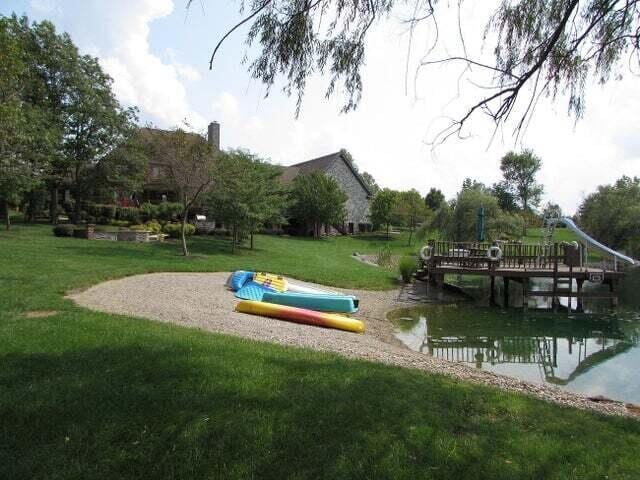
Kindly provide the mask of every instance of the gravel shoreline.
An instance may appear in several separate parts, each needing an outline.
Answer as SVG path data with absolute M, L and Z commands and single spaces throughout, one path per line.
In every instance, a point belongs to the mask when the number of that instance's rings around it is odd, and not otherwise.
M 101 283 L 81 292 L 70 293 L 68 297 L 83 307 L 104 312 L 134 316 L 262 341 L 337 353 L 348 358 L 361 359 L 448 375 L 458 379 L 494 386 L 509 391 L 524 393 L 552 403 L 610 414 L 638 417 L 636 410 L 625 407 L 624 403 L 612 401 L 593 401 L 585 396 L 565 391 L 553 386 L 536 384 L 475 369 L 463 364 L 451 362 L 412 351 L 402 346 L 393 334 L 393 327 L 386 317 L 388 310 L 416 304 L 410 291 L 403 289 L 388 291 L 372 291 L 332 289 L 356 295 L 360 298 L 360 310 L 355 317 L 365 321 L 366 334 L 358 334 L 298 324 L 234 312 L 237 299 L 224 286 L 229 273 L 212 273 L 161 273 L 138 275 Z

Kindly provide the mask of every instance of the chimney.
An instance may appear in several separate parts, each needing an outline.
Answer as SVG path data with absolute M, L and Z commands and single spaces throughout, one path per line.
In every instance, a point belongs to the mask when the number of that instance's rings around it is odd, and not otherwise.
M 208 141 L 215 151 L 220 151 L 220 124 L 216 121 L 212 121 L 208 126 Z

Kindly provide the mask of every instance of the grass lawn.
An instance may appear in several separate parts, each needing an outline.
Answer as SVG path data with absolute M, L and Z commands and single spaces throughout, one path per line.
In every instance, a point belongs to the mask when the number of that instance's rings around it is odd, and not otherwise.
M 259 343 L 149 321 L 87 311 L 63 299 L 63 292 L 110 278 L 151 271 L 209 271 L 248 268 L 265 269 L 323 283 L 347 287 L 387 288 L 393 285 L 393 275 L 347 258 L 355 250 L 374 254 L 381 245 L 376 238 L 343 238 L 320 241 L 259 236 L 256 251 L 230 255 L 227 244 L 220 240 L 194 239 L 192 259 L 180 258 L 176 245 L 149 245 L 86 241 L 52 237 L 49 226 L 20 226 L 0 238 L 0 478 L 309 478 L 484 478 L 633 479 L 640 470 L 640 422 L 619 418 L 609 418 L 443 377 L 304 350 Z M 58 311 L 48 318 L 27 318 L 26 311 Z M 393 251 L 404 251 L 402 238 L 393 242 Z

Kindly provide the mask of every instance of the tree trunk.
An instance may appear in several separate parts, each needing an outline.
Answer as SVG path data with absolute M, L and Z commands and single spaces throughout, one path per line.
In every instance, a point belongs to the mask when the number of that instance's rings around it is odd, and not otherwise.
M 189 252 L 187 247 L 185 229 L 186 231 L 186 226 L 188 214 L 188 208 L 184 210 L 183 210 L 182 214 L 181 233 L 181 237 L 182 251 L 184 256 L 189 256 Z
M 81 218 L 80 217 L 82 203 L 80 199 L 80 195 L 76 192 L 74 192 L 74 197 L 75 201 L 73 217 L 73 223 L 76 224 L 80 223 Z
M 58 190 L 57 186 L 52 186 L 50 193 L 50 204 L 49 208 L 50 216 L 50 221 L 53 225 L 57 225 L 58 221 L 58 217 L 57 213 L 58 209 Z
M 253 231 L 251 231 L 250 236 L 250 249 L 253 250 L 254 248 L 254 236 Z
M 413 226 L 410 227 L 410 232 L 408 240 L 408 246 L 411 246 L 412 242 L 413 228 Z
M 230 253 L 234 254 L 235 253 L 235 249 L 237 238 L 237 228 L 235 223 L 233 224 L 232 235 L 232 252 Z
M 2 210 L 1 210 L 3 215 L 5 219 L 5 222 L 6 230 L 10 230 L 11 226 L 8 201 L 4 200 L 1 200 Z
M 387 235 L 387 240 L 391 239 L 390 238 L 390 223 L 387 223 L 387 227 L 386 231 Z

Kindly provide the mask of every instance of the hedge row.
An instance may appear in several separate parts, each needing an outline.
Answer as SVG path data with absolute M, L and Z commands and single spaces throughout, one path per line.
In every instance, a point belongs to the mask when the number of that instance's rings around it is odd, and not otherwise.
M 89 223 L 108 224 L 115 220 L 120 221 L 134 223 L 146 222 L 156 220 L 166 222 L 177 219 L 182 208 L 180 203 L 166 203 L 156 204 L 146 203 L 138 207 L 119 207 L 115 205 L 105 204 L 89 203 L 83 216 Z

